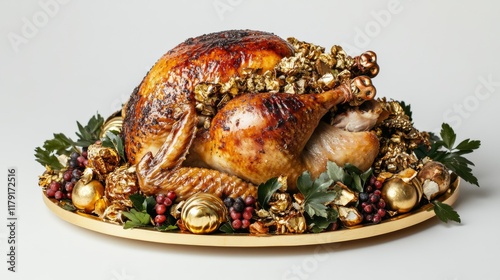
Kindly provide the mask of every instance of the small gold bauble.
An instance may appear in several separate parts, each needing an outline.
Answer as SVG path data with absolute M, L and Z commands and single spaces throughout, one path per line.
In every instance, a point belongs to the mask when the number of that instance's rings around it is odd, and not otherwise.
M 120 133 L 122 129 L 123 123 L 123 118 L 117 114 L 113 114 L 115 115 L 111 116 L 106 120 L 101 129 L 100 138 L 103 138 L 106 134 L 108 132 L 113 132 Z
M 408 212 L 418 204 L 419 200 L 419 194 L 416 188 L 409 181 L 408 183 L 397 177 L 393 177 L 385 182 L 381 190 L 382 197 L 386 203 L 390 210 L 396 211 L 399 213 L 404 213 Z
M 104 195 L 104 187 L 98 180 L 93 180 L 87 183 L 81 180 L 79 180 L 75 185 L 72 192 L 72 196 L 71 196 L 73 204 L 77 209 L 85 211 L 87 213 L 91 213 L 94 211 L 97 200 L 98 202 Z
M 217 196 L 207 193 L 197 193 L 186 200 L 181 211 L 181 219 L 185 227 L 191 232 L 197 234 L 205 234 L 210 233 L 218 229 L 221 224 L 227 221 L 227 209 L 222 200 Z

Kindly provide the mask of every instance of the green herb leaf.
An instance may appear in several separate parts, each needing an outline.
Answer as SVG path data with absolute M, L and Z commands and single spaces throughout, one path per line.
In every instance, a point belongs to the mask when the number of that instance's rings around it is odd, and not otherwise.
M 351 164 L 346 164 L 343 168 L 334 163 L 329 161 L 327 164 L 327 172 L 332 180 L 341 182 L 350 188 L 355 191 L 362 192 L 364 186 L 366 182 L 370 177 L 372 173 L 372 169 L 371 168 L 363 172 L 355 166 Z
M 136 193 L 137 194 L 131 194 L 129 197 L 130 201 L 131 200 L 133 207 L 139 211 L 142 211 L 146 209 L 143 207 L 143 203 L 145 202 L 146 197 L 140 194 Z
M 60 202 L 61 208 L 68 211 L 75 212 L 77 209 L 73 204 L 71 200 L 69 199 L 62 199 Z
M 453 146 L 456 140 L 456 135 L 452 127 L 445 123 L 442 124 L 441 134 L 442 140 L 434 135 L 431 135 L 431 147 L 429 150 L 422 146 L 415 150 L 416 154 L 420 158 L 428 157 L 434 160 L 442 163 L 449 169 L 466 181 L 472 184 L 479 186 L 478 179 L 473 175 L 471 166 L 475 164 L 461 155 L 470 153 L 479 148 L 481 144 L 479 140 L 472 140 L 468 139 L 461 141 L 455 148 Z
M 51 168 L 55 170 L 59 170 L 64 167 L 58 160 L 57 156 L 62 155 L 69 155 L 72 150 L 78 151 L 73 140 L 72 140 L 61 133 L 53 133 L 54 138 L 44 141 L 43 147 L 39 147 L 35 148 L 35 157 L 38 162 L 45 166 L 49 166 Z
M 433 208 L 436 215 L 440 220 L 446 223 L 450 220 L 454 221 L 458 223 L 461 223 L 460 217 L 459 215 L 450 205 L 443 203 L 439 201 L 431 201 L 434 206 Z
M 154 196 L 147 196 L 143 203 L 143 211 L 146 210 L 146 212 L 153 216 L 154 215 L 156 214 L 155 210 L 156 200 Z
M 104 119 L 101 115 L 97 113 L 96 115 L 91 118 L 85 126 L 84 126 L 77 122 L 78 130 L 80 130 L 76 134 L 79 138 L 76 143 L 79 146 L 83 147 L 87 147 L 93 144 L 98 140 L 100 140 L 99 137 L 103 123 L 104 123 Z
M 451 127 L 451 126 L 446 123 L 444 123 L 443 122 L 442 127 L 440 134 L 443 141 L 444 146 L 448 149 L 451 150 L 454 144 L 456 139 L 456 135 L 454 131 Z
M 149 214 L 144 211 L 138 211 L 135 209 L 131 209 L 130 212 L 123 212 L 122 214 L 129 219 L 124 223 L 124 229 L 140 227 L 143 227 L 151 225 L 151 218 Z
M 334 182 L 329 178 L 328 174 L 324 173 L 315 180 L 313 182 L 309 172 L 305 171 L 298 179 L 297 183 L 297 187 L 304 196 L 306 201 L 311 199 L 316 200 L 323 195 L 326 194 L 325 192 L 330 185 Z
M 43 147 L 45 150 L 50 151 L 58 155 L 69 155 L 71 151 L 71 149 L 75 144 L 72 140 L 61 133 L 56 133 L 58 134 L 53 134 L 54 138 L 50 140 L 45 141 Z
M 327 170 L 317 178 L 317 179 L 313 181 L 309 172 L 306 171 L 300 175 L 297 181 L 297 187 L 300 192 L 304 195 L 304 210 L 312 219 L 314 216 L 318 216 L 326 218 L 328 217 L 327 210 L 329 207 L 325 206 L 336 198 L 337 193 L 332 191 L 328 191 L 328 188 L 332 185 L 334 181 L 330 177 Z
M 223 232 L 224 233 L 233 233 L 235 232 L 233 228 L 229 222 L 227 222 L 223 224 L 219 227 L 219 231 Z
M 278 178 L 272 178 L 267 181 L 266 182 L 259 185 L 257 190 L 258 194 L 258 199 L 259 203 L 263 209 L 268 210 L 269 205 L 268 204 L 271 197 L 276 191 L 282 187 L 282 185 L 279 181 Z
M 469 153 L 476 149 L 478 149 L 480 146 L 480 141 L 476 140 L 471 141 L 470 139 L 465 139 L 456 146 L 455 149 L 462 151 L 467 151 L 467 153 Z
M 77 124 L 79 132 L 75 134 L 80 138 L 75 142 L 70 138 L 61 133 L 54 133 L 54 138 L 45 141 L 43 146 L 35 148 L 35 157 L 38 162 L 45 166 L 48 166 L 55 170 L 59 170 L 64 167 L 58 162 L 57 156 L 64 155 L 69 155 L 72 151 L 81 152 L 76 146 L 87 147 L 99 140 L 99 136 L 102 124 L 104 123 L 104 119 L 98 114 L 91 118 L 86 126 L 82 126 L 78 121 Z
M 311 201 L 307 201 L 307 203 L 305 203 L 304 208 L 305 212 L 311 217 L 319 216 L 322 217 L 327 218 L 327 211 L 328 207 L 323 204 L 317 202 L 313 200 Z
M 63 168 L 63 166 L 59 161 L 57 157 L 50 151 L 45 150 L 39 147 L 38 147 L 36 148 L 35 149 L 35 155 L 36 161 L 43 165 L 44 166 L 48 166 L 52 169 L 55 170 L 59 170 Z
M 335 163 L 331 161 L 328 161 L 327 164 L 327 172 L 330 178 L 334 181 L 339 181 L 344 183 L 346 175 L 344 170 L 339 166 Z
M 407 104 L 403 101 L 400 101 L 399 103 L 403 109 L 404 113 L 408 116 L 409 120 L 412 121 L 412 117 L 411 104 Z
M 162 225 L 158 227 L 156 227 L 156 230 L 163 232 L 173 231 L 178 229 L 179 228 L 175 225 L 169 224 L 165 224 L 163 225 Z
M 311 229 L 312 233 L 317 233 L 321 232 L 327 228 L 327 227 L 338 219 L 338 212 L 334 209 L 330 208 L 326 208 L 327 217 L 315 216 L 312 218 L 308 218 L 307 220 L 307 224 L 313 225 Z
M 124 162 L 126 162 L 126 158 L 124 148 L 123 140 L 117 131 L 108 131 L 105 136 L 102 142 L 102 146 L 112 148 L 116 150 L 118 154 Z

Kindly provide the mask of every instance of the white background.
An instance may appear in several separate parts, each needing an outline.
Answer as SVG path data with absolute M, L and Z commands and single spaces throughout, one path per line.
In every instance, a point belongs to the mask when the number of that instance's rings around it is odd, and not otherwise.
M 0 273 L 2 279 L 86 279 L 109 280 L 170 279 L 357 279 L 499 279 L 497 254 L 500 250 L 499 209 L 498 162 L 498 111 L 500 87 L 499 54 L 500 5 L 494 1 L 349 1 L 354 3 L 326 1 L 255 1 L 246 0 L 168 1 L 85 1 L 70 0 L 10 1 L 2 0 L 0 4 L 0 142 Z M 189 37 L 234 28 L 255 29 L 269 31 L 285 38 L 291 36 L 329 48 L 333 44 L 343 45 L 352 56 L 369 49 L 377 53 L 382 72 L 373 81 L 380 97 L 406 101 L 412 105 L 415 126 L 420 129 L 437 132 L 443 121 L 455 127 L 459 141 L 468 138 L 481 140 L 483 146 L 469 157 L 475 164 L 474 173 L 479 179 L 481 188 L 463 182 L 460 197 L 455 206 L 463 222 L 445 224 L 434 219 L 402 231 L 368 239 L 336 244 L 287 248 L 214 248 L 156 244 L 111 237 L 74 226 L 53 215 L 43 204 L 37 178 L 45 169 L 34 160 L 33 150 L 56 132 L 62 132 L 74 138 L 76 121 L 85 122 L 98 111 L 105 117 L 118 109 L 153 64 L 163 53 Z M 7 272 L 7 170 L 16 166 L 18 175 L 17 203 L 18 229 L 17 273 Z

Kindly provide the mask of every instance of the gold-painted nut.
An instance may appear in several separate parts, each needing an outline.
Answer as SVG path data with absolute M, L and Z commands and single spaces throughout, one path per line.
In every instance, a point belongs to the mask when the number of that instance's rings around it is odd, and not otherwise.
M 97 174 L 101 175 L 105 175 L 112 171 L 119 166 L 120 162 L 120 157 L 116 151 L 112 148 L 104 147 L 100 143 L 96 143 L 89 146 L 87 151 L 88 157 L 88 162 L 87 166 L 93 169 Z
M 107 175 L 105 183 L 106 183 L 106 189 L 105 194 L 107 198 L 113 202 L 117 202 L 129 207 L 132 207 L 132 203 L 128 196 L 135 194 L 139 192 L 139 186 L 135 166 L 130 166 L 124 165 L 117 168 L 113 171 Z
M 420 181 L 422 183 L 423 193 L 426 199 L 431 200 L 440 195 L 444 193 L 449 189 L 451 177 L 448 169 L 445 165 L 440 162 L 434 161 L 427 161 L 419 172 L 417 177 Z
M 338 206 L 337 209 L 339 214 L 339 218 L 343 225 L 348 226 L 354 226 L 359 224 L 363 221 L 363 217 L 359 211 L 356 207 L 350 207 Z

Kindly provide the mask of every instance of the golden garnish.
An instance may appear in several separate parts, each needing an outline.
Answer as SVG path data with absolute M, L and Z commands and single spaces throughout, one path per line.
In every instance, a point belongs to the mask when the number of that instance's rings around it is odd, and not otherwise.
M 135 166 L 130 166 L 124 165 L 117 168 L 112 172 L 107 175 L 105 183 L 106 187 L 105 194 L 108 199 L 114 203 L 120 204 L 128 207 L 132 207 L 132 203 L 128 196 L 135 194 L 139 192 L 139 187 L 135 170 Z
M 104 147 L 99 143 L 89 145 L 88 150 L 88 162 L 87 166 L 95 171 L 98 175 L 103 176 L 107 175 L 108 173 L 112 171 L 119 166 L 120 162 L 120 157 L 115 149 Z

